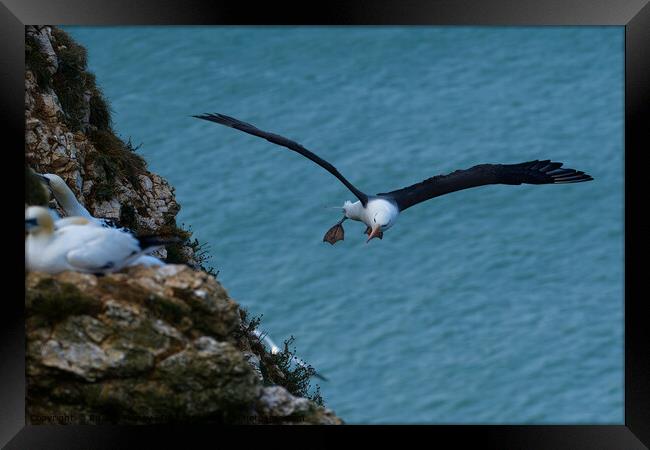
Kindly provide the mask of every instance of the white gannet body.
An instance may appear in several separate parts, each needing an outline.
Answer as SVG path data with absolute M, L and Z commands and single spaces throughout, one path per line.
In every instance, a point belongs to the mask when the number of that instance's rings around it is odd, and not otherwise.
M 84 217 L 64 217 L 54 221 L 54 226 L 55 230 L 59 230 L 70 225 L 81 225 L 104 228 L 101 224 L 96 221 L 91 221 Z M 166 264 L 161 260 L 151 255 L 142 254 L 129 263 L 128 266 L 136 266 L 141 265 L 147 267 L 154 267 L 163 266 Z M 116 229 L 116 230 L 124 232 L 124 229 Z M 114 227 L 109 229 L 115 229 Z
M 52 217 L 47 208 L 32 206 L 25 210 L 25 223 L 29 233 L 25 242 L 26 266 L 28 270 L 50 273 L 57 273 L 68 270 L 89 273 L 110 273 L 120 270 L 145 253 L 161 246 L 160 241 L 141 239 L 118 229 L 83 224 L 83 218 L 78 218 L 76 223 L 69 219 L 68 224 L 56 229 Z

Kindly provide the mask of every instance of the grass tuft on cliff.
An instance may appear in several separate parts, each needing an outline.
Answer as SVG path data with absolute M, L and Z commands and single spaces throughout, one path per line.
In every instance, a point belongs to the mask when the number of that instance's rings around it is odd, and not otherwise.
M 114 188 L 118 179 L 125 179 L 129 181 L 133 188 L 139 191 L 140 187 L 139 175 L 146 175 L 146 161 L 135 152 L 130 140 L 126 143 L 109 130 L 94 129 L 86 133 L 97 150 L 90 155 L 91 161 L 103 169 L 105 173 L 104 181 L 94 186 L 94 195 L 99 201 L 110 200 L 115 194 Z
M 290 349 L 290 347 L 296 339 L 292 336 L 284 342 L 283 350 L 275 354 L 270 354 L 270 359 L 273 364 L 280 369 L 281 373 L 285 376 L 281 385 L 287 389 L 292 395 L 307 398 L 313 401 L 318 405 L 323 406 L 323 400 L 320 394 L 320 386 L 316 385 L 315 391 L 311 392 L 311 378 L 316 374 L 316 370 L 310 365 L 306 367 L 292 363 L 293 357 L 296 356 L 296 348 Z
M 105 97 L 102 91 L 96 84 L 96 78 L 94 74 L 90 72 L 86 72 L 86 80 L 91 96 L 89 102 L 89 124 L 100 130 L 112 130 L 112 122 L 111 118 L 112 110 L 108 101 Z
M 52 76 L 53 88 L 58 98 L 65 115 L 65 121 L 69 128 L 74 131 L 81 130 L 86 112 L 85 94 L 89 80 L 86 74 L 87 64 L 87 53 L 85 49 L 72 40 L 68 34 L 59 28 L 52 28 L 52 34 L 56 42 L 55 49 L 58 59 L 59 66 L 57 72 Z
M 207 250 L 208 246 L 206 243 L 200 243 L 197 238 L 192 239 L 193 233 L 191 226 L 186 229 L 184 222 L 180 227 L 176 225 L 175 219 L 159 231 L 159 234 L 173 236 L 180 238 L 179 242 L 174 243 L 166 246 L 167 254 L 166 262 L 173 264 L 185 264 L 194 267 L 198 265 L 199 269 L 217 278 L 218 272 L 211 266 L 207 264 L 211 258 Z M 191 258 L 185 248 L 191 248 Z
M 48 69 L 48 63 L 45 57 L 41 52 L 35 38 L 32 35 L 26 34 L 25 47 L 25 68 L 31 70 L 35 77 L 37 84 L 41 89 L 45 90 L 50 88 L 52 84 L 52 76 Z
M 293 363 L 293 358 L 296 354 L 296 348 L 289 349 L 296 339 L 292 336 L 284 341 L 284 345 L 280 352 L 273 354 L 264 346 L 261 339 L 252 333 L 259 327 L 263 315 L 251 317 L 246 309 L 240 306 L 240 314 L 242 321 L 241 328 L 237 334 L 239 339 L 247 338 L 253 351 L 260 356 L 260 368 L 265 385 L 278 385 L 284 387 L 290 393 L 295 396 L 307 398 L 320 406 L 324 406 L 324 402 L 320 392 L 320 386 L 316 385 L 312 390 L 311 381 L 317 371 L 311 366 L 304 367 Z

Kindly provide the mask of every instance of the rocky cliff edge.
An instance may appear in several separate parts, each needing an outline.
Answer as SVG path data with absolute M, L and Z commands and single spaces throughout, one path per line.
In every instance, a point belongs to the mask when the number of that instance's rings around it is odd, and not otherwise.
M 198 241 L 190 241 L 191 232 L 178 227 L 175 218 L 180 208 L 174 197 L 174 189 L 163 178 L 147 170 L 146 163 L 131 144 L 113 133 L 108 104 L 86 66 L 86 51 L 59 28 L 44 26 L 26 28 L 25 121 L 26 205 L 50 203 L 32 172 L 59 174 L 93 215 L 109 218 L 140 233 L 181 236 L 182 242 L 160 254 L 171 264 L 157 268 L 134 267 L 104 277 L 67 271 L 56 275 L 26 273 L 27 399 L 27 423 L 90 424 L 136 424 L 177 422 L 214 423 L 339 424 L 343 422 L 324 406 L 318 390 L 309 389 L 314 369 L 291 365 L 292 353 L 286 344 L 281 353 L 271 354 L 253 332 L 260 320 L 248 317 L 205 266 Z

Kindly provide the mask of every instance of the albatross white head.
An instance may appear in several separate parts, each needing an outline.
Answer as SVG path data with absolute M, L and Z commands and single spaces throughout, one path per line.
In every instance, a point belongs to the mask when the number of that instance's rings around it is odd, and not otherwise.
M 373 198 L 367 203 L 365 210 L 365 216 L 363 221 L 369 229 L 366 230 L 368 237 L 367 242 L 374 238 L 383 239 L 383 232 L 393 226 L 399 214 L 399 210 L 394 202 L 381 198 Z

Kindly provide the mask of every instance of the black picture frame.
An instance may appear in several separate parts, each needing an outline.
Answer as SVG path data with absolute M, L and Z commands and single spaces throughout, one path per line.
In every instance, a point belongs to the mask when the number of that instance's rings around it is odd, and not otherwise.
M 455 448 L 471 443 L 475 448 L 570 449 L 640 449 L 650 447 L 650 338 L 646 321 L 641 270 L 646 243 L 641 232 L 645 166 L 641 162 L 642 153 L 650 148 L 650 7 L 647 0 L 509 0 L 444 1 L 418 0 L 389 1 L 385 0 L 282 4 L 269 2 L 253 5 L 247 2 L 214 2 L 154 0 L 101 2 L 97 0 L 4 0 L 0 7 L 0 39 L 3 57 L 0 69 L 0 83 L 2 124 L 8 129 L 3 135 L 7 155 L 18 155 L 17 147 L 24 143 L 24 26 L 34 24 L 78 25 L 235 24 L 478 25 L 609 25 L 625 27 L 625 420 L 623 425 L 465 426 L 335 427 L 315 430 L 325 439 L 349 437 L 361 430 L 380 438 L 387 432 L 427 432 L 429 443 L 452 442 Z M 0 348 L 0 444 L 12 449 L 39 448 L 120 448 L 137 444 L 156 445 L 154 441 L 187 445 L 188 438 L 222 439 L 225 430 L 207 426 L 195 427 L 165 426 L 120 427 L 112 426 L 25 426 L 24 296 L 18 286 L 16 294 L 4 294 Z M 266 427 L 258 427 L 253 434 L 244 427 L 231 427 L 227 431 L 244 432 L 247 445 L 256 439 L 267 440 L 277 433 Z M 6 232 L 7 239 L 16 243 L 13 255 L 19 263 L 24 255 L 17 226 Z M 21 266 L 17 262 L 15 277 L 7 270 L 7 279 L 19 285 Z M 18 217 L 20 199 L 16 198 L 6 214 Z M 21 170 L 15 161 L 7 165 Z M 281 440 L 287 446 L 293 441 Z

